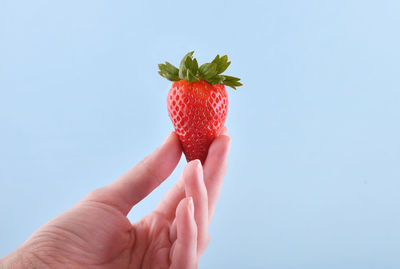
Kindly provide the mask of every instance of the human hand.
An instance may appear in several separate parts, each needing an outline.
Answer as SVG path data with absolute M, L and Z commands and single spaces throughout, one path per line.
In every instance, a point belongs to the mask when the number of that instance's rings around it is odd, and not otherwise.
M 94 268 L 98 269 L 109 268 L 173 268 L 196 269 L 200 257 L 207 247 L 209 239 L 208 231 L 227 166 L 227 159 L 230 143 L 230 137 L 224 134 L 215 139 L 211 146 L 203 168 L 198 160 L 188 163 L 185 168 L 181 177 L 158 205 L 155 210 L 138 222 L 133 224 L 126 217 L 132 207 L 144 198 L 170 175 L 178 163 L 182 153 L 179 141 L 175 133 L 171 133 L 162 145 L 136 166 L 109 185 L 91 192 L 72 208 L 48 222 L 38 230 L 18 249 L 0 261 L 0 268 Z

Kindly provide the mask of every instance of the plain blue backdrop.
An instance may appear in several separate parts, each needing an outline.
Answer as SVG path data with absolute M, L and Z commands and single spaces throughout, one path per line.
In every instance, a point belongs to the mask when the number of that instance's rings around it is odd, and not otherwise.
M 170 83 L 157 74 L 157 64 L 167 60 L 176 64 L 187 51 L 195 50 L 199 62 L 211 60 L 217 53 L 229 55 L 232 63 L 228 73 L 242 78 L 244 85 L 235 92 L 229 88 L 230 108 L 227 123 L 232 140 L 229 168 L 211 228 L 211 242 L 199 268 L 352 268 L 400 269 L 400 1 L 217 1 L 106 1 L 102 0 L 34 1 L 0 0 L 0 257 L 17 248 L 27 237 L 48 220 L 71 207 L 88 192 L 111 182 L 159 145 L 172 128 L 166 109 L 166 98 Z M 185 163 L 183 159 L 172 177 L 134 209 L 129 217 L 134 221 L 148 213 L 177 179 Z

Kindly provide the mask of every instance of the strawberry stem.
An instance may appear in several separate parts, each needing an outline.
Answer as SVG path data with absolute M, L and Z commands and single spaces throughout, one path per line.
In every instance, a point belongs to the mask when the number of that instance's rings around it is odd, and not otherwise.
M 212 84 L 212 85 L 219 84 L 228 86 L 236 90 L 236 87 L 243 86 L 239 78 L 225 75 L 221 75 L 228 67 L 231 63 L 228 59 L 227 54 L 221 57 L 218 55 L 214 58 L 212 62 L 202 64 L 199 68 L 198 64 L 197 59 L 193 57 L 194 51 L 191 51 L 184 56 L 180 63 L 179 69 L 173 65 L 166 61 L 165 64 L 159 64 L 159 74 L 165 78 L 171 81 L 176 81 L 183 80 L 191 82 L 195 81 L 204 80 Z

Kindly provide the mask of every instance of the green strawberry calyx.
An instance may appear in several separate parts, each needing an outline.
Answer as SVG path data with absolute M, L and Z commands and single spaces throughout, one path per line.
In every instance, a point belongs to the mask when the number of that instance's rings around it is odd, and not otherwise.
M 218 84 L 225 85 L 230 87 L 236 90 L 236 87 L 242 86 L 242 83 L 239 82 L 240 79 L 232 76 L 222 75 L 222 74 L 228 67 L 231 63 L 228 59 L 227 54 L 221 57 L 217 55 L 212 62 L 203 64 L 199 66 L 196 58 L 193 58 L 194 51 L 193 51 L 186 54 L 181 61 L 179 69 L 173 65 L 166 61 L 165 64 L 159 64 L 159 74 L 163 77 L 171 81 L 176 81 L 183 80 L 191 82 L 195 81 L 204 80 L 208 82 L 213 85 Z

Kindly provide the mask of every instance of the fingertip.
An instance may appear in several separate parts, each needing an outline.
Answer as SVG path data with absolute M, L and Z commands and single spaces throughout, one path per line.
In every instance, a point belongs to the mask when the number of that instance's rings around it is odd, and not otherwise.
M 192 166 L 197 169 L 201 167 L 202 165 L 201 166 L 201 161 L 198 159 L 196 159 L 191 161 L 186 165 L 188 166 Z
M 221 136 L 222 143 L 226 144 L 229 148 L 230 145 L 231 143 L 231 139 L 232 140 L 230 136 L 226 134 L 225 134 Z
M 176 225 L 177 234 L 177 238 L 174 244 L 173 251 L 171 251 L 171 268 L 195 268 L 195 264 L 197 261 L 196 255 L 197 239 L 197 228 L 196 223 L 194 217 L 194 210 L 192 197 L 187 197 L 181 200 L 177 208 Z
M 221 135 L 214 140 L 210 147 L 208 157 L 216 154 L 221 156 L 219 157 L 221 157 L 225 155 L 229 152 L 231 143 L 231 137 L 228 135 Z
M 180 142 L 178 137 L 176 133 L 174 132 L 176 131 L 171 131 L 165 139 L 162 144 L 163 145 L 170 144 L 174 144 L 179 146 L 180 148 Z
M 183 172 L 183 176 L 186 178 L 195 176 L 194 173 L 201 173 L 203 168 L 202 167 L 201 161 L 197 159 L 190 161 L 185 167 Z
M 196 159 L 190 162 L 194 169 L 199 173 L 201 173 L 203 168 L 202 165 L 201 161 L 198 159 Z
M 226 135 L 228 133 L 228 129 L 225 125 L 222 130 L 220 135 Z
M 194 206 L 193 199 L 191 196 L 183 199 L 182 199 L 177 208 L 176 212 L 177 230 L 178 236 L 178 238 L 180 233 L 181 237 L 183 235 L 197 233 L 197 230 L 194 217 Z
M 186 198 L 183 199 L 179 202 L 177 207 L 176 208 L 176 214 L 175 214 L 177 219 L 179 219 L 179 216 L 181 216 L 181 213 L 183 209 L 185 201 Z
M 190 162 L 193 162 L 193 165 L 196 166 L 197 169 L 201 168 L 202 165 L 200 160 L 198 159 L 196 159 Z
M 194 208 L 190 208 L 193 206 L 193 201 L 192 197 L 184 197 L 179 203 L 176 210 L 176 215 L 178 219 L 185 215 L 186 215 L 185 212 L 190 213 L 191 209 L 194 213 Z
M 163 145 L 169 142 L 171 138 L 173 135 L 173 131 L 171 131 L 164 140 L 162 144 Z
M 203 168 L 201 163 L 200 160 L 196 159 L 197 160 L 190 161 L 186 166 L 183 172 L 183 179 L 185 183 L 185 189 L 186 195 L 189 188 L 194 188 L 192 187 L 198 185 L 197 181 L 198 182 L 203 180 Z
M 163 157 L 164 155 L 164 162 L 172 162 L 177 164 L 179 161 L 182 154 L 182 150 L 181 145 L 179 139 L 177 135 L 173 130 L 165 139 L 161 146 L 156 150 L 157 153 L 162 155 Z

